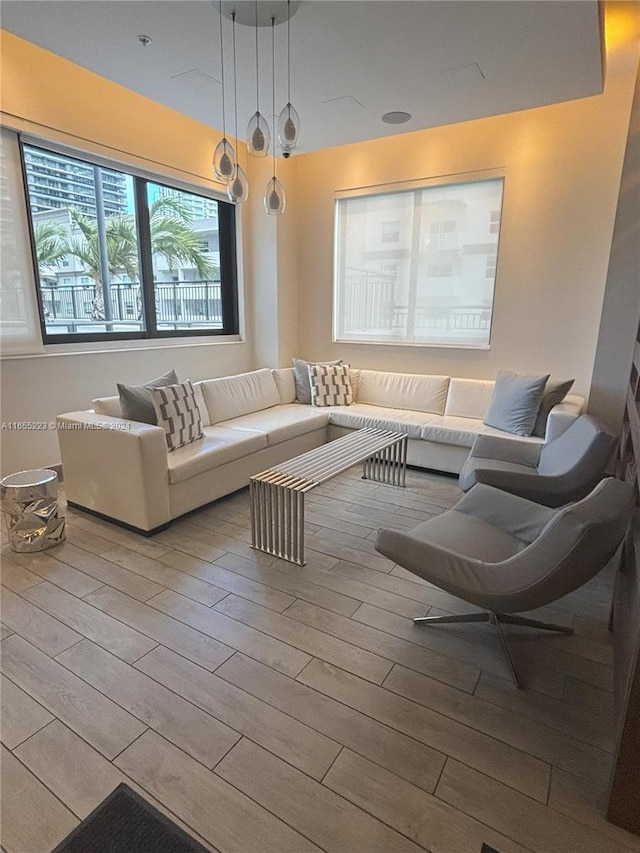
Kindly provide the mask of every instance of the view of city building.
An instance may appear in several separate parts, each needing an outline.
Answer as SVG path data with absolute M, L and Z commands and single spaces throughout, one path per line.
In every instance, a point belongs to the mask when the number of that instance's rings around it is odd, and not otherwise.
M 43 211 L 68 207 L 74 208 L 88 215 L 96 216 L 96 203 L 94 179 L 94 167 L 90 164 L 58 154 L 29 146 L 24 146 L 25 169 L 29 188 L 29 197 L 31 209 L 34 214 Z M 128 208 L 126 180 L 127 175 L 101 167 L 103 203 L 105 215 L 126 213 Z

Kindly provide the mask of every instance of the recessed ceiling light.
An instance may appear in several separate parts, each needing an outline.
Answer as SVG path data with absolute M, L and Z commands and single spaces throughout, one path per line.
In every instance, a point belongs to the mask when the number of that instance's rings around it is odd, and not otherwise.
M 137 38 L 140 44 L 144 47 L 146 47 L 150 45 L 152 41 L 151 37 L 150 37 L 146 35 L 142 34 L 137 36 Z
M 392 111 L 385 113 L 382 117 L 382 121 L 386 123 L 393 124 L 398 124 L 405 123 L 411 119 L 411 114 L 407 112 L 403 111 Z

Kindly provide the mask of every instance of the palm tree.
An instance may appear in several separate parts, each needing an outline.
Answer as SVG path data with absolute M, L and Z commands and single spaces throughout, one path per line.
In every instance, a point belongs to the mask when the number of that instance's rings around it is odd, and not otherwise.
M 43 221 L 34 224 L 34 241 L 40 281 L 52 280 L 54 282 L 58 280 L 51 272 L 51 267 L 58 267 L 67 253 L 66 239 L 66 230 L 61 223 Z M 49 317 L 49 307 L 46 302 L 43 294 L 42 304 L 45 317 Z
M 191 219 L 188 208 L 180 198 L 175 196 L 157 198 L 149 207 L 152 252 L 163 256 L 172 272 L 181 264 L 195 267 L 201 279 L 205 280 L 213 277 L 217 270 L 214 264 L 205 256 L 200 247 L 200 238 L 191 226 Z
M 64 256 L 68 253 L 66 245 L 66 230 L 62 224 L 48 221 L 34 223 L 34 237 L 37 260 L 40 274 L 43 278 L 47 276 L 47 267 L 59 266 Z
M 192 228 L 188 211 L 182 200 L 176 197 L 156 199 L 149 208 L 152 253 L 163 256 L 172 272 L 182 263 L 195 267 L 202 280 L 214 278 L 217 268 L 202 252 L 198 235 Z M 97 320 L 105 320 L 104 294 L 97 222 L 76 210 L 71 210 L 71 217 L 81 236 L 69 239 L 63 254 L 72 254 L 82 262 L 94 282 L 94 293 L 91 318 Z M 107 265 L 110 277 L 127 275 L 132 283 L 137 283 L 139 274 L 137 233 L 133 217 L 125 214 L 115 214 L 106 218 Z M 141 316 L 141 305 L 138 297 L 138 316 Z

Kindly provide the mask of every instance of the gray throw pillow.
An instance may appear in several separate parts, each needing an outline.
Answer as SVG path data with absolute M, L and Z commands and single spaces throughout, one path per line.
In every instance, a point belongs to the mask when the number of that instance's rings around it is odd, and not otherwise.
M 497 375 L 493 395 L 482 423 L 516 435 L 525 436 L 531 435 L 535 425 L 546 383 L 549 378 L 549 374 L 537 376 L 515 374 L 509 371 L 499 371 Z
M 157 416 L 149 389 L 163 387 L 178 384 L 179 380 L 173 368 L 162 376 L 138 386 L 134 385 L 130 386 L 118 383 L 117 388 L 119 394 L 122 418 L 148 424 L 157 425 Z
M 309 373 L 309 368 L 316 365 L 335 366 L 342 364 L 342 359 L 332 361 L 314 362 L 309 362 L 296 358 L 292 359 L 293 364 L 296 393 L 296 398 L 300 403 L 311 404 L 311 389 Z
M 547 421 L 550 412 L 553 407 L 561 402 L 569 392 L 575 380 L 555 381 L 549 379 L 545 388 L 533 432 L 533 435 L 545 438 Z

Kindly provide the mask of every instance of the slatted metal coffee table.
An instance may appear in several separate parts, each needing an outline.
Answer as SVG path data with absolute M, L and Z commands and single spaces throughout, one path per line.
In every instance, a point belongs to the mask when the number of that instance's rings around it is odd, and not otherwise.
M 300 565 L 305 565 L 304 548 L 305 501 L 306 493 L 359 463 L 363 462 L 363 478 L 398 486 L 404 487 L 406 472 L 407 435 L 374 428 L 364 428 L 273 467 L 250 478 L 250 500 L 252 535 L 252 547 Z

